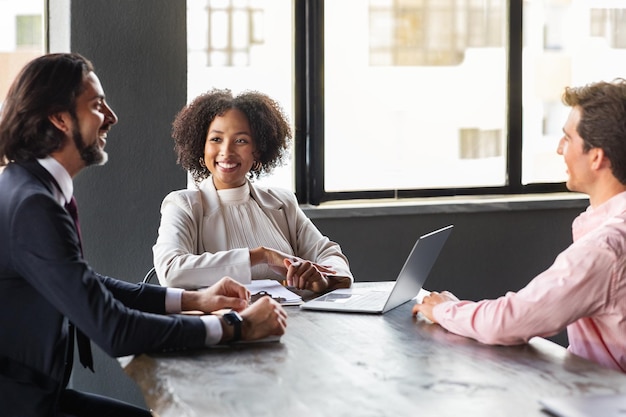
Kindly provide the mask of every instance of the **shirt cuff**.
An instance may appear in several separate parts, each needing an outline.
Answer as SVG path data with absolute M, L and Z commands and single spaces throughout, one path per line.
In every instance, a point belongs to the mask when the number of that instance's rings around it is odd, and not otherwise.
M 167 314 L 176 314 L 182 312 L 182 295 L 185 290 L 178 288 L 167 288 L 166 292 L 165 301 L 165 310 Z
M 206 335 L 205 342 L 206 346 L 210 346 L 218 344 L 222 338 L 223 334 L 222 324 L 218 316 L 212 315 L 205 315 L 200 317 L 206 329 Z M 175 288 L 167 288 L 165 300 L 165 309 L 168 314 L 176 314 L 182 312 L 182 295 L 184 291 L 183 289 Z
M 210 346 L 215 345 L 219 343 L 223 335 L 223 331 L 221 322 L 218 316 L 212 315 L 205 315 L 200 317 L 205 325 L 206 329 L 206 334 L 205 345 Z

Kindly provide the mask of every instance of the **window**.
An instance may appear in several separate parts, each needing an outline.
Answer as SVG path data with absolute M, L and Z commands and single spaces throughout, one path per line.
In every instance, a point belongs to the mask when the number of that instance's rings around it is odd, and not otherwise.
M 17 74 L 28 61 L 44 53 L 43 23 L 44 7 L 44 2 L 40 0 L 22 0 L 18 2 L 10 0 L 0 0 L 0 107 L 12 82 Z
M 369 5 L 369 53 L 371 66 L 385 65 L 398 66 L 441 66 L 458 65 L 463 62 L 466 48 L 504 47 L 504 23 L 506 16 L 503 2 L 496 0 L 486 1 L 480 0 L 370 0 Z
M 554 152 L 562 133 L 562 127 L 569 111 L 561 102 L 561 95 L 565 86 L 575 86 L 602 80 L 609 81 L 625 75 L 623 69 L 626 64 L 626 35 L 622 29 L 626 23 L 626 5 L 616 1 L 588 0 L 574 2 L 554 0 L 526 0 L 524 4 L 523 71 L 523 122 L 522 183 L 527 184 L 566 180 L 562 159 Z
M 17 49 L 30 49 L 41 50 L 43 45 L 42 30 L 42 14 L 36 14 L 34 15 L 20 15 L 16 16 L 16 45 Z
M 205 66 L 210 67 L 239 66 L 248 66 L 252 64 L 252 54 L 255 47 L 264 45 L 263 20 L 263 10 L 257 2 L 247 1 L 211 0 L 205 2 L 191 2 L 189 9 L 195 11 L 189 17 L 199 31 L 189 38 L 190 44 L 189 48 L 201 61 L 206 61 Z
M 506 10 L 504 1 L 442 0 L 345 0 L 338 2 L 324 1 L 324 192 L 344 193 L 352 191 L 390 190 L 394 197 L 397 190 L 500 186 L 506 183 L 505 133 L 507 120 L 506 87 L 507 50 L 505 46 Z M 489 132 L 490 152 L 472 152 L 473 157 L 465 157 L 459 145 L 479 146 L 483 132 Z M 349 19 L 352 30 L 345 32 L 345 23 Z
M 32 59 L 44 53 L 43 26 L 43 9 L 44 5 L 41 0 L 22 0 L 18 2 L 11 0 L 0 0 L 0 109 L 14 79 L 25 64 Z M 4 167 L 0 167 L 1 172 Z
M 292 162 L 263 182 L 296 190 L 300 202 L 315 204 L 332 200 L 474 194 L 502 194 L 564 190 L 564 164 L 555 151 L 568 110 L 559 100 L 565 86 L 621 77 L 626 63 L 626 37 L 621 29 L 626 23 L 626 7 L 612 0 L 376 0 L 189 0 L 189 99 L 213 86 L 235 90 L 258 89 L 279 100 L 290 116 L 296 131 Z
M 608 45 L 616 49 L 626 49 L 626 32 L 617 28 L 623 28 L 626 24 L 626 14 L 623 9 L 612 9 L 608 8 L 602 9 L 598 8 L 590 9 L 590 35 L 605 40 Z
M 235 94 L 244 90 L 257 90 L 267 94 L 279 102 L 292 123 L 294 119 L 293 112 L 293 28 L 292 24 L 293 16 L 292 1 L 286 0 L 187 0 L 188 50 L 188 101 L 212 88 L 227 88 L 232 90 Z M 276 170 L 271 176 L 261 179 L 260 183 L 267 183 L 289 189 L 294 189 L 292 162 Z

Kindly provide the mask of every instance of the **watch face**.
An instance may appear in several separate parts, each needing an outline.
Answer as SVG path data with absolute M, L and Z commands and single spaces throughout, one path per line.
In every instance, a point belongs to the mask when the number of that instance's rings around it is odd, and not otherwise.
M 241 316 L 235 311 L 231 311 L 223 315 L 224 320 L 228 325 L 233 326 L 234 333 L 231 342 L 236 342 L 241 339 L 242 325 L 243 320 Z
M 243 320 L 240 315 L 236 312 L 232 311 L 225 314 L 224 315 L 225 320 L 230 324 L 241 323 Z

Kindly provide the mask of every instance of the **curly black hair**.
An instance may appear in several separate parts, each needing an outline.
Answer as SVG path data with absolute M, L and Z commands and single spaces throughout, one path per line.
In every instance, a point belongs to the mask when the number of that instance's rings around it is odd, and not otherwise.
M 249 123 L 258 154 L 258 160 L 261 166 L 253 166 L 250 172 L 250 179 L 258 178 L 263 173 L 268 174 L 276 167 L 281 165 L 291 143 L 292 133 L 290 125 L 279 103 L 262 93 L 255 91 L 245 91 L 234 97 L 229 89 L 213 89 L 195 98 L 195 99 L 178 113 L 173 123 L 172 136 L 175 142 L 174 148 L 178 156 L 177 163 L 190 173 L 197 184 L 210 176 L 210 172 L 200 161 L 204 151 L 207 134 L 210 125 L 217 116 L 221 116 L 230 109 L 237 109 L 244 113 Z

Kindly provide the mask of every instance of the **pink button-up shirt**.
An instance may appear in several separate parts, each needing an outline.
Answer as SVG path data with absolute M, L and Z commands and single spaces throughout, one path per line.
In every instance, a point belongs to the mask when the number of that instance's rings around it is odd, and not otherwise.
M 596 362 L 606 367 L 626 372 L 626 192 L 617 195 L 596 208 L 589 208 L 575 219 L 572 226 L 574 243 L 561 253 L 550 268 L 536 277 L 524 288 L 517 292 L 509 292 L 496 300 L 446 302 L 438 305 L 433 309 L 434 317 L 446 330 L 490 344 L 512 345 L 524 343 L 534 336 L 550 337 L 567 326 L 570 352 Z

